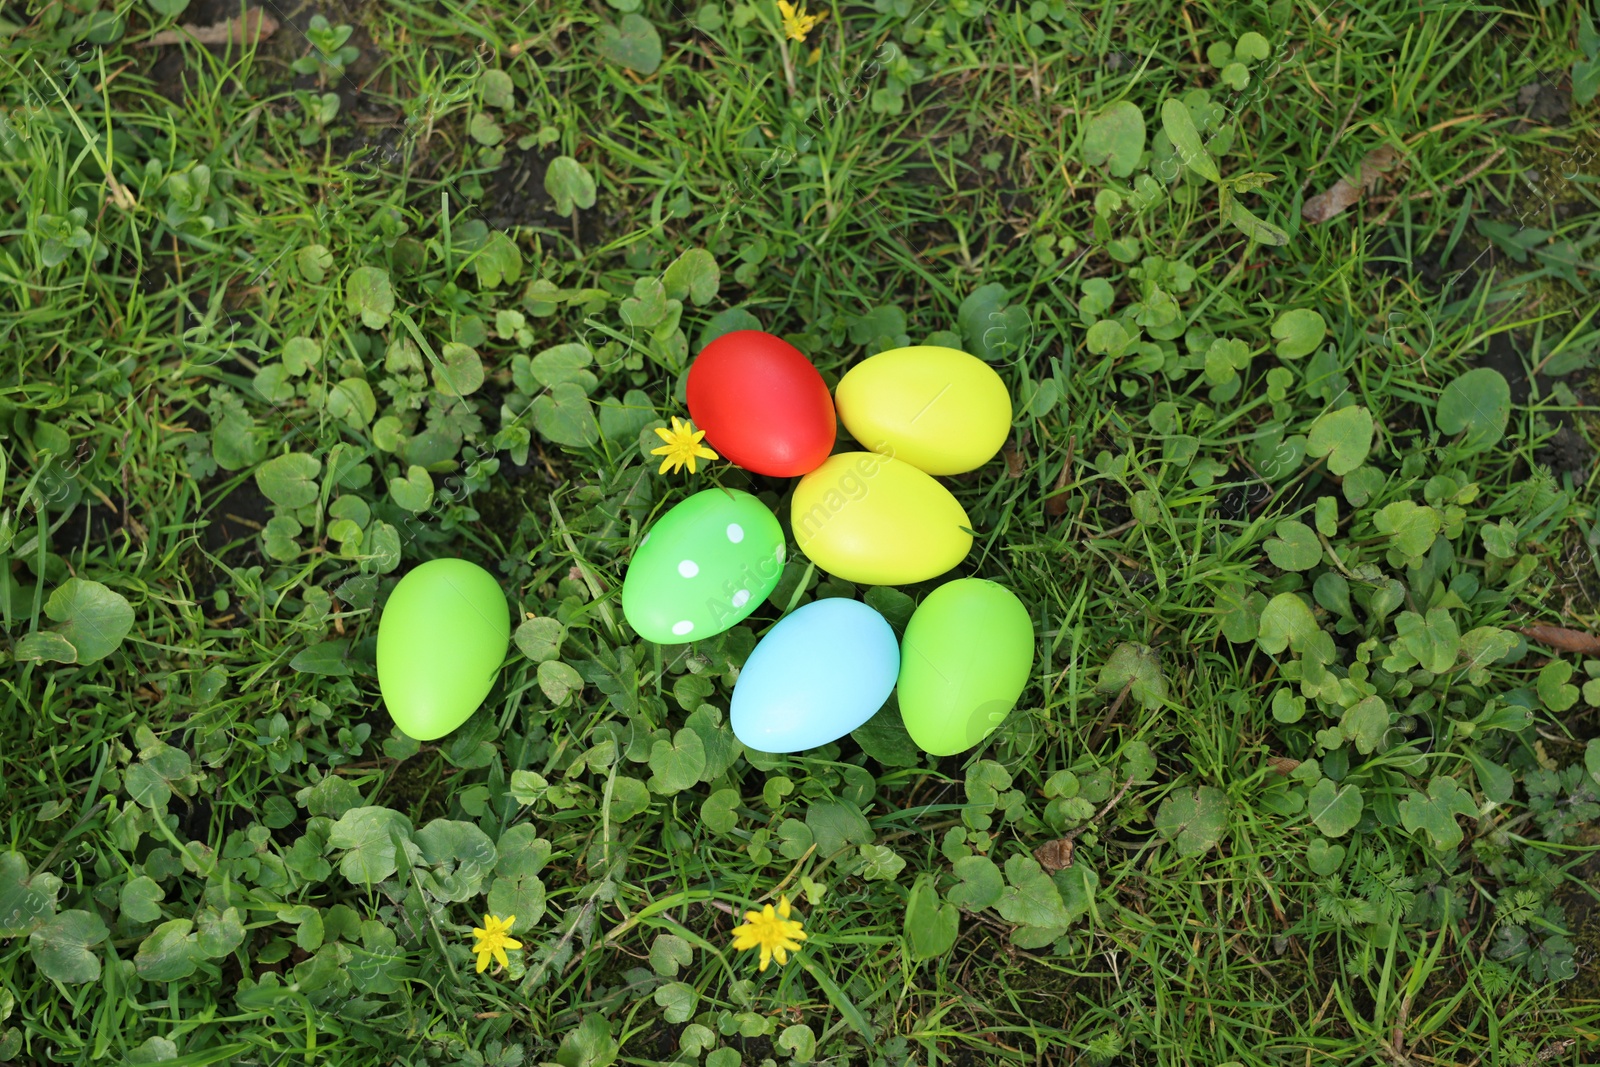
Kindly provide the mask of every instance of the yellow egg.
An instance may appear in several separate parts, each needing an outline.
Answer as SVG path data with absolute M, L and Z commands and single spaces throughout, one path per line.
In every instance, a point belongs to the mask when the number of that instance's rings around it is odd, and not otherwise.
M 837 414 L 851 435 L 865 448 L 899 459 L 929 474 L 944 475 L 970 471 L 989 461 L 1000 450 L 1011 428 L 1012 406 L 1006 386 L 993 368 L 966 352 L 935 346 L 914 346 L 886 351 L 866 359 L 846 373 L 835 390 Z
M 965 510 L 945 487 L 917 468 L 890 457 L 868 452 L 835 454 L 799 481 L 791 502 L 792 527 L 800 550 L 823 570 L 854 583 L 872 585 L 898 585 L 922 581 L 946 572 L 964 559 L 973 543 Z

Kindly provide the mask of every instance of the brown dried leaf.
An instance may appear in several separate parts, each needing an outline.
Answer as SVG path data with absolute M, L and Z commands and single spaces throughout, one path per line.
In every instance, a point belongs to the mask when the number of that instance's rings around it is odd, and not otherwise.
M 1275 773 L 1284 776 L 1289 775 L 1300 765 L 1301 761 L 1285 757 L 1274 756 L 1268 759 L 1268 764 Z
M 1054 486 L 1053 494 L 1044 501 L 1044 509 L 1047 515 L 1057 517 L 1064 513 L 1069 505 L 1069 497 L 1064 491 L 1070 483 L 1073 455 L 1075 448 L 1075 434 L 1069 441 L 1062 467 Z
M 1395 149 L 1385 143 L 1368 152 L 1361 162 L 1358 181 L 1354 184 L 1342 177 L 1327 189 L 1305 201 L 1302 206 L 1302 217 L 1312 224 L 1324 222 L 1340 214 L 1373 190 L 1382 174 L 1393 167 L 1399 156 Z
M 1512 628 L 1531 640 L 1563 652 L 1589 655 L 1600 654 L 1600 636 L 1570 629 L 1546 625 L 1533 625 L 1519 628 Z
M 169 45 L 191 40 L 204 45 L 249 44 L 264 40 L 274 34 L 279 27 L 278 21 L 260 8 L 250 8 L 237 18 L 230 18 L 221 23 L 203 27 L 190 23 L 178 29 L 162 31 L 143 43 L 149 45 Z
M 1035 859 L 1046 872 L 1053 873 L 1072 866 L 1074 849 L 1074 838 L 1066 837 L 1048 842 L 1035 849 L 1033 853 Z
M 134 210 L 137 206 L 137 202 L 130 191 L 124 186 L 111 174 L 107 172 L 106 181 L 111 201 L 118 208 L 126 212 Z
M 1003 452 L 1007 470 L 1007 478 L 1014 479 L 1021 477 L 1024 467 L 1024 462 L 1022 457 L 1013 446 L 1007 445 Z

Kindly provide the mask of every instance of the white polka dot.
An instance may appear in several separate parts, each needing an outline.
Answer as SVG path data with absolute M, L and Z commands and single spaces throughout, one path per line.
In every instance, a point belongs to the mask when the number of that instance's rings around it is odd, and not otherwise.
M 693 629 L 693 623 L 687 619 L 674 624 L 672 628 L 673 634 L 680 636 L 687 634 Z
M 732 605 L 736 608 L 741 608 L 748 602 L 750 595 L 749 590 L 740 589 L 735 593 L 731 599 Z
M 694 578 L 699 572 L 699 566 L 692 560 L 685 559 L 678 564 L 678 572 L 685 578 Z
M 742 542 L 744 536 L 744 532 L 741 526 L 736 523 L 730 523 L 726 529 L 726 534 L 729 540 L 734 543 Z

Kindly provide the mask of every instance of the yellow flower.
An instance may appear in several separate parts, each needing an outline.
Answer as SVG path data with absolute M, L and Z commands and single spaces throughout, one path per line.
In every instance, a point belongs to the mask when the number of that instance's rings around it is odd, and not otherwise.
M 798 9 L 786 0 L 777 0 L 777 5 L 782 17 L 784 30 L 789 39 L 804 42 L 812 28 L 827 16 L 827 12 L 814 16 L 806 14 L 804 0 L 800 4 Z
M 765 971 L 771 959 L 775 957 L 780 965 L 786 964 L 789 951 L 799 951 L 800 943 L 807 937 L 799 920 L 789 920 L 791 909 L 787 896 L 781 896 L 776 911 L 770 903 L 761 912 L 749 911 L 745 913 L 746 923 L 733 930 L 733 947 L 740 951 L 760 947 L 759 971 Z
M 696 473 L 696 457 L 712 460 L 720 458 L 715 452 L 699 443 L 705 435 L 705 431 L 695 431 L 691 423 L 672 417 L 672 429 L 656 428 L 655 432 L 666 444 L 662 447 L 651 450 L 651 454 L 665 456 L 657 474 L 679 469 L 686 465 L 691 474 Z
M 503 967 L 508 966 L 507 949 L 517 950 L 523 947 L 521 943 L 508 936 L 515 920 L 514 914 L 502 920 L 490 914 L 484 914 L 485 928 L 473 928 L 472 932 L 477 941 L 472 950 L 478 957 L 476 971 L 481 974 L 488 966 L 491 956 Z

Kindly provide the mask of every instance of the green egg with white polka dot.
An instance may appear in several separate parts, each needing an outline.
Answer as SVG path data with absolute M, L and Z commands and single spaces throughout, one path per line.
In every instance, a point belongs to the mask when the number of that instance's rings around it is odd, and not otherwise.
M 673 507 L 649 530 L 634 553 L 624 581 L 621 604 L 627 621 L 643 638 L 663 644 L 683 644 L 714 636 L 741 622 L 762 603 L 777 585 L 786 556 L 783 531 L 773 512 L 755 496 L 738 490 L 718 488 L 699 492 Z

